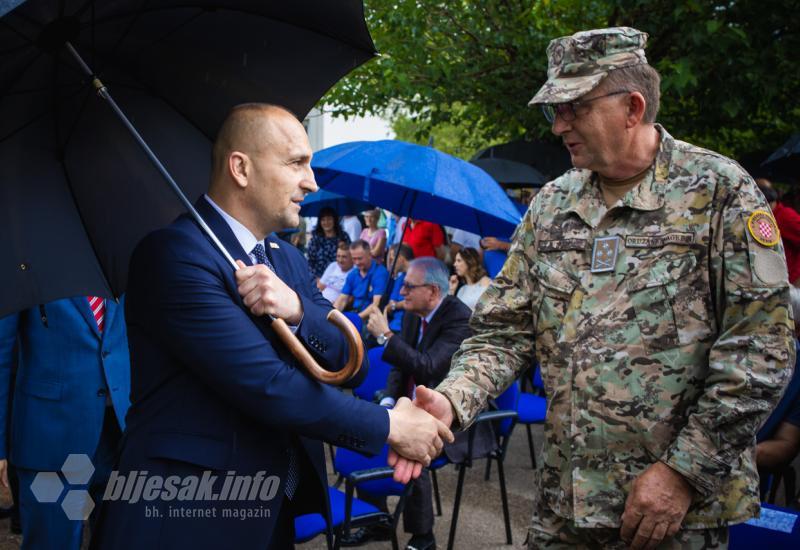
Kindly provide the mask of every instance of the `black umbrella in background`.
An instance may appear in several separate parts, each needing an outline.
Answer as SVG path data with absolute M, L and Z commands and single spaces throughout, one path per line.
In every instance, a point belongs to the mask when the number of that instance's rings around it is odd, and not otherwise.
M 470 162 L 485 171 L 496 181 L 501 184 L 504 188 L 532 187 L 541 187 L 548 181 L 543 174 L 536 169 L 529 165 L 516 161 L 498 158 L 481 158 L 470 161 Z
M 529 165 L 537 170 L 545 177 L 545 181 L 549 181 L 558 177 L 568 170 L 572 168 L 570 156 L 564 145 L 542 141 L 533 141 L 518 140 L 487 148 L 476 154 L 473 160 L 484 159 L 504 159 L 518 162 Z
M 770 176 L 778 178 L 788 178 L 794 181 L 800 180 L 800 133 L 796 133 L 789 138 L 784 144 L 769 156 L 762 166 L 768 172 Z
M 376 53 L 364 21 L 362 0 L 227 1 L 43 1 L 0 0 L 0 219 L 0 282 L 5 290 L 0 299 L 0 316 L 58 298 L 86 294 L 116 297 L 125 289 L 129 254 L 144 234 L 173 220 L 184 208 L 109 104 L 97 95 L 107 88 L 192 202 L 206 189 L 210 163 L 210 143 L 227 111 L 236 104 L 251 101 L 279 103 L 303 116 L 338 79 Z M 103 80 L 94 84 L 87 71 Z M 82 69 L 77 55 L 88 65 Z

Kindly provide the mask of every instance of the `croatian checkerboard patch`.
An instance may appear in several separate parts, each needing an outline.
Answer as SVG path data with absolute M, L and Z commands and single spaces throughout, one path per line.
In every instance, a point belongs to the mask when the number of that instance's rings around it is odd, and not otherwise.
M 753 238 L 761 245 L 767 247 L 772 247 L 779 243 L 780 239 L 780 234 L 776 223 L 773 217 L 770 213 L 763 210 L 757 210 L 752 213 L 748 219 L 747 224 L 748 229 Z

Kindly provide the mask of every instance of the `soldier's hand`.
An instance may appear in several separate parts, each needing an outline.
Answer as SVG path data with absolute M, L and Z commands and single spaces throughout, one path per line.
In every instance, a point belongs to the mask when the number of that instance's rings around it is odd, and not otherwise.
M 438 419 L 448 427 L 452 424 L 453 416 L 452 407 L 448 399 L 438 392 L 429 389 L 421 385 L 416 387 L 416 397 L 413 403 Z M 423 467 L 421 463 L 413 461 L 398 455 L 394 450 L 390 449 L 387 463 L 395 469 L 394 477 L 395 481 L 402 483 L 406 483 L 411 479 L 416 479 L 421 473 Z
M 273 272 L 265 265 L 261 264 L 247 266 L 241 261 L 237 260 L 238 269 L 235 273 L 239 293 L 244 303 L 255 316 L 271 315 L 283 319 L 290 325 L 298 325 L 302 319 L 303 313 L 302 304 L 297 294 L 290 288 Z
M 452 442 L 454 437 L 446 425 L 423 410 L 415 406 L 407 398 L 401 397 L 394 408 L 388 411 L 390 418 L 390 428 L 388 442 L 397 454 L 412 461 L 418 462 L 426 466 L 441 452 L 444 442 Z M 412 474 L 415 468 L 407 466 L 405 474 Z M 396 470 L 395 479 L 407 483 L 408 479 L 398 479 L 398 473 Z
M 627 498 L 623 515 L 620 536 L 632 549 L 653 549 L 664 539 L 673 537 L 679 530 L 684 517 L 692 500 L 693 490 L 683 476 L 662 462 L 656 462 L 647 469 L 633 482 L 632 489 Z
M 423 385 L 416 386 L 416 396 L 413 402 L 416 406 L 421 408 L 437 418 L 445 424 L 448 428 L 452 425 L 453 419 L 453 410 L 450 401 L 442 394 L 434 390 L 429 389 Z

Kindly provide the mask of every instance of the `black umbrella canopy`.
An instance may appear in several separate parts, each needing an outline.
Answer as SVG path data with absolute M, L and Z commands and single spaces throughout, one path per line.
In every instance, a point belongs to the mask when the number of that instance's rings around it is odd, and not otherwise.
M 542 187 L 547 181 L 544 175 L 536 169 L 527 164 L 510 160 L 497 158 L 481 158 L 470 161 L 473 164 L 479 167 L 489 174 L 496 181 L 506 188 L 523 187 Z
M 339 78 L 376 53 L 365 24 L 361 0 L 296 0 L 290 3 L 254 1 L 72 1 L 50 2 L 30 0 L 9 11 L 0 20 L 0 235 L 0 283 L 10 290 L 0 300 L 0 315 L 62 297 L 86 294 L 117 296 L 124 290 L 130 253 L 142 235 L 171 221 L 183 208 L 106 103 L 95 95 L 89 80 L 63 46 L 68 40 L 88 63 L 192 201 L 205 192 L 210 164 L 210 143 L 227 111 L 236 104 L 252 101 L 282 104 L 302 117 Z M 0 14 L 16 0 L 0 0 Z
M 784 144 L 769 156 L 762 166 L 771 176 L 780 178 L 783 177 L 792 179 L 793 181 L 800 180 L 800 133 L 796 133 L 789 138 Z
M 570 156 L 565 147 L 558 144 L 542 141 L 533 141 L 518 140 L 487 148 L 476 154 L 473 160 L 490 158 L 510 160 L 530 165 L 544 175 L 546 182 L 556 178 L 572 168 Z

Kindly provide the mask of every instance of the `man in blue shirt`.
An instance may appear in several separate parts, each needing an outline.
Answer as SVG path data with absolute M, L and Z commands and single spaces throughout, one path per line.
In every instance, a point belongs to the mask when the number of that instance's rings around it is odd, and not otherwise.
M 369 244 L 363 240 L 357 240 L 350 245 L 351 256 L 356 269 L 351 271 L 348 275 L 341 294 L 336 300 L 334 307 L 341 311 L 355 311 L 365 321 L 369 314 L 368 307 L 373 304 L 377 307 L 386 288 L 389 277 L 387 269 L 373 260 L 371 256 Z

